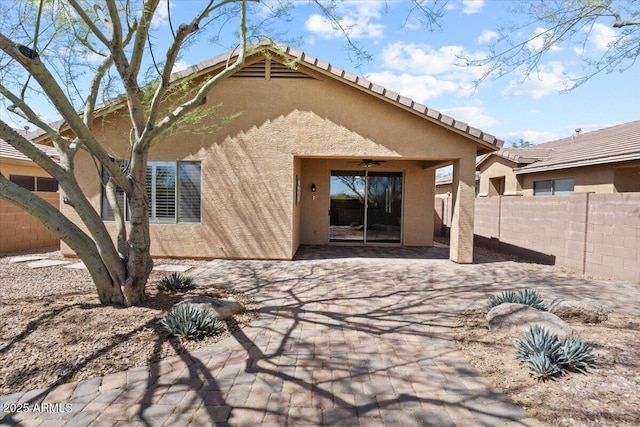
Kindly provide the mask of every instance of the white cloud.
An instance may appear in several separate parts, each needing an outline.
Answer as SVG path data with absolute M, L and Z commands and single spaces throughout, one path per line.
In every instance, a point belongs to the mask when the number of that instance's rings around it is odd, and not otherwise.
M 358 39 L 368 39 L 383 38 L 385 25 L 374 21 L 379 21 L 381 17 L 381 9 L 385 4 L 381 2 L 343 2 L 339 8 L 338 13 L 342 15 L 340 21 L 336 22 L 324 16 L 317 14 L 312 14 L 305 23 L 305 27 L 308 31 L 326 39 L 343 37 L 345 31 L 351 38 Z
M 169 21 L 169 12 L 167 8 L 167 0 L 160 0 L 157 7 L 154 15 L 152 19 L 152 26 L 157 27 L 168 25 Z M 175 3 L 169 3 L 169 6 L 172 10 L 175 6 Z
M 566 73 L 564 67 L 561 62 L 551 62 L 541 66 L 539 71 L 526 77 L 521 71 L 519 73 L 521 77 L 510 81 L 509 86 L 500 93 L 504 96 L 525 96 L 537 99 L 542 97 L 551 93 L 555 93 L 572 88 L 574 84 L 574 80 L 578 77 L 574 74 Z
M 448 109 L 443 109 L 442 112 L 458 120 L 465 122 L 473 127 L 484 128 L 502 123 L 493 117 L 481 107 L 475 106 L 463 106 L 461 107 L 456 107 Z
M 447 80 L 451 80 L 468 84 L 482 76 L 484 71 L 483 67 L 467 66 L 464 58 L 473 59 L 483 59 L 487 54 L 483 52 L 469 53 L 463 46 L 453 45 L 443 46 L 437 49 L 429 45 L 419 44 L 407 44 L 403 42 L 388 44 L 382 51 L 383 68 L 400 71 L 406 73 L 422 75 L 436 75 Z
M 478 36 L 477 42 L 481 44 L 487 44 L 499 38 L 499 34 L 493 31 L 487 30 L 483 30 L 483 31 L 479 37 Z
M 366 78 L 377 84 L 410 98 L 417 102 L 424 103 L 428 100 L 448 93 L 456 93 L 461 90 L 460 85 L 453 81 L 442 80 L 429 75 L 419 75 L 401 74 L 397 75 L 389 71 L 378 73 L 373 73 L 366 75 Z
M 173 73 L 187 69 L 189 66 L 185 61 L 179 60 L 177 61 L 176 61 L 173 67 L 171 72 Z
M 575 135 L 575 128 L 581 128 L 581 132 L 582 134 L 607 127 L 613 126 L 620 123 L 604 124 L 579 124 L 564 127 L 560 129 L 546 131 L 530 130 L 525 130 L 505 133 L 501 135 L 502 139 L 509 142 L 523 140 L 536 144 L 554 141 Z
M 550 41 L 549 39 L 551 34 L 546 32 L 549 30 L 545 28 L 538 27 L 527 43 L 527 48 L 532 51 L 538 52 L 542 50 Z M 557 52 L 562 50 L 562 48 L 556 44 L 554 44 L 549 47 L 549 52 Z
M 485 2 L 485 0 L 463 0 L 462 2 L 464 7 L 463 8 L 462 12 L 465 14 L 474 14 L 479 13 L 484 6 Z
M 607 50 L 610 46 L 616 39 L 616 33 L 614 29 L 610 27 L 606 26 L 602 24 L 597 23 L 593 25 L 591 30 L 591 34 L 589 39 L 590 45 L 598 50 L 603 51 Z

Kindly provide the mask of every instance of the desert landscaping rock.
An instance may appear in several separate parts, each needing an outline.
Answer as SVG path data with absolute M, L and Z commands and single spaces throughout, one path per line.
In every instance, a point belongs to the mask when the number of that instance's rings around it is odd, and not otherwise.
M 602 323 L 608 319 L 608 313 L 601 304 L 590 301 L 560 301 L 551 308 L 551 312 L 562 319 L 567 322 L 579 322 L 591 324 Z
M 559 317 L 552 313 L 538 310 L 524 304 L 508 303 L 503 303 L 491 309 L 487 315 L 487 321 L 491 330 L 498 329 L 514 329 L 520 331 L 524 331 L 528 330 L 530 326 L 537 324 L 547 328 L 552 334 L 556 334 L 560 336 L 567 336 L 571 334 L 571 327 Z
M 216 298 L 205 295 L 189 295 L 177 304 L 185 304 L 187 303 L 207 309 L 214 316 L 220 320 L 224 320 L 232 316 L 245 310 L 244 305 L 235 299 L 230 297 L 228 298 Z

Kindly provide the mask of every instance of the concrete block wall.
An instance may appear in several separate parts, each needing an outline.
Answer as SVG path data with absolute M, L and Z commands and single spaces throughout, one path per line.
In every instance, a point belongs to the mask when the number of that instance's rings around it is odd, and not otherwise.
M 523 256 L 597 277 L 627 281 L 640 284 L 640 193 L 622 193 L 600 194 L 576 193 L 563 196 L 527 196 L 523 197 L 507 196 L 479 198 L 475 199 L 474 231 L 476 244 Z M 441 205 L 435 204 L 445 226 L 451 223 L 445 214 L 450 211 L 450 199 L 444 198 Z
M 4 200 L 0 200 L 0 253 L 6 253 L 55 245 L 59 245 L 60 241 L 56 235 L 50 231 L 36 219 L 18 207 Z M 59 208 L 59 193 L 45 192 L 37 192 L 36 194 L 57 208 Z
M 501 202 L 500 231 L 500 244 L 505 244 L 529 250 L 536 253 L 541 257 L 549 256 L 557 265 L 578 271 L 583 270 L 584 258 L 586 209 L 587 193 L 562 196 L 510 197 L 499 197 Z
M 585 273 L 596 276 L 607 277 L 628 281 L 635 283 L 640 283 L 640 193 L 619 193 L 615 194 L 590 194 L 586 246 Z

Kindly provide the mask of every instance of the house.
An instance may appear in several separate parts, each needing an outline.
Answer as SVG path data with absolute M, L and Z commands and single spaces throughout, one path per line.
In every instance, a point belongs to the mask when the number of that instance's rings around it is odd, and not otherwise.
M 578 132 L 570 137 L 525 148 L 504 148 L 499 151 L 481 157 L 477 164 L 480 174 L 479 197 L 501 195 L 520 195 L 527 196 L 568 194 L 575 192 L 610 193 L 631 192 L 640 192 L 640 120 L 581 134 Z
M 0 173 L 9 180 L 19 185 L 32 191 L 45 192 L 58 192 L 58 187 L 57 181 L 29 158 L 16 149 L 4 140 L 0 139 Z M 38 148 L 50 157 L 58 157 L 58 152 L 54 148 L 40 144 L 35 144 Z M 20 132 L 30 139 L 30 135 L 26 132 Z
M 60 241 L 58 237 L 33 217 L 26 212 L 5 200 L 0 200 L 0 253 L 6 253 L 35 248 L 58 245 Z M 14 148 L 4 140 L 0 139 L 0 174 L 14 183 L 39 194 L 37 195 L 54 206 L 59 207 L 58 182 L 26 156 Z M 50 157 L 56 158 L 58 154 L 56 150 L 48 146 L 36 144 L 37 147 Z M 22 133 L 29 138 L 34 134 Z
M 217 117 L 209 117 L 197 125 L 215 124 L 219 117 L 238 116 L 204 133 L 184 128 L 151 149 L 148 170 L 152 248 L 152 256 L 247 259 L 292 259 L 300 245 L 382 245 L 433 246 L 435 169 L 452 164 L 454 211 L 451 228 L 451 260 L 463 263 L 472 262 L 475 157 L 499 149 L 503 141 L 300 51 L 289 47 L 262 45 L 247 57 L 244 67 L 217 86 L 207 99 L 208 106 L 220 105 Z M 95 131 L 117 160 L 127 158 L 129 123 L 120 110 L 112 108 L 96 116 Z M 99 177 L 89 156 L 80 152 L 76 160 L 76 174 L 85 192 L 108 225 L 112 217 L 104 201 Z M 196 78 L 221 72 L 231 52 L 177 73 L 175 79 Z M 63 212 L 73 218 L 70 208 L 62 206 Z M 73 254 L 63 243 L 63 254 Z

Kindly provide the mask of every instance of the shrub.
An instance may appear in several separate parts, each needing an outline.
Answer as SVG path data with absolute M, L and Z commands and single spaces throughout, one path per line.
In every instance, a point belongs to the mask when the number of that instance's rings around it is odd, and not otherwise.
M 518 359 L 528 367 L 532 376 L 540 381 L 555 379 L 566 372 L 576 372 L 587 373 L 587 368 L 595 366 L 595 358 L 591 353 L 593 348 L 580 337 L 559 339 L 557 335 L 552 334 L 546 329 L 538 325 L 534 325 L 520 338 L 516 340 L 516 354 Z
M 174 272 L 164 277 L 158 282 L 157 286 L 159 290 L 167 292 L 184 292 L 195 288 L 195 284 L 193 283 L 193 279 L 189 276 L 183 275 L 179 273 Z
M 211 315 L 207 309 L 190 304 L 178 304 L 162 319 L 161 323 L 172 335 L 189 339 L 199 339 L 205 336 L 209 336 L 214 334 L 222 327 L 222 323 L 216 318 Z
M 511 291 L 503 291 L 501 295 L 489 297 L 488 306 L 489 310 L 503 303 L 516 303 L 528 305 L 536 309 L 543 311 L 548 311 L 543 301 L 535 290 L 529 289 L 525 289 L 517 292 Z

